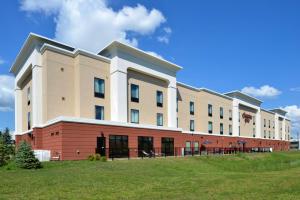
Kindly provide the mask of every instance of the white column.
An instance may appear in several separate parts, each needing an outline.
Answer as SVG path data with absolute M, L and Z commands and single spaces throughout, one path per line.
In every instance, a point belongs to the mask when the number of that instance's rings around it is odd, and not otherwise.
M 259 108 L 256 113 L 255 119 L 256 117 L 256 123 L 255 121 L 256 125 L 256 137 L 258 138 L 262 138 L 261 131 L 261 112 L 260 108 Z
M 32 127 L 34 127 L 39 126 L 43 124 L 43 100 L 42 73 L 42 67 L 38 65 L 34 65 L 32 68 Z
M 177 126 L 177 114 L 176 110 L 177 102 L 177 93 L 176 78 L 175 80 L 169 83 L 168 90 L 168 127 L 172 127 L 176 128 Z
M 277 113 L 275 113 L 274 121 L 275 123 L 275 139 L 280 140 L 279 129 L 279 118 Z
M 287 140 L 286 135 L 286 130 L 285 132 L 286 128 L 285 130 L 286 122 L 286 121 L 283 117 L 282 126 L 282 134 L 283 140 Z
M 22 90 L 18 87 L 16 85 L 15 92 L 15 134 L 19 134 L 22 133 L 23 128 L 22 125 Z
M 239 136 L 239 101 L 237 99 L 233 99 L 232 115 L 232 126 L 233 136 Z

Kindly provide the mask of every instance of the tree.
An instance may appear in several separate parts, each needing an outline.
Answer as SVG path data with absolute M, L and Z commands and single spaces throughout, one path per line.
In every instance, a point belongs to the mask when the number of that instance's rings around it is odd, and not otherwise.
M 7 147 L 4 142 L 3 137 L 0 137 L 0 167 L 6 164 L 7 164 L 8 160 L 10 159 L 9 154 L 7 148 Z
M 16 165 L 21 168 L 28 169 L 34 169 L 41 168 L 42 166 L 40 161 L 35 157 L 34 153 L 31 148 L 31 147 L 27 142 L 23 141 L 22 141 L 19 146 L 16 153 Z
M 12 139 L 10 133 L 10 131 L 7 127 L 2 134 L 0 136 L 1 137 L 3 138 L 4 145 L 6 146 L 7 152 L 10 155 L 14 155 L 14 147 Z

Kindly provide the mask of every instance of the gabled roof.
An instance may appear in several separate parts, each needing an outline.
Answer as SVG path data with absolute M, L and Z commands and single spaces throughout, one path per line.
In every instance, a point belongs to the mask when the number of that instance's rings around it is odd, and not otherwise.
M 242 91 L 235 90 L 237 91 L 233 91 L 226 93 L 224 93 L 224 95 L 234 98 L 235 98 L 239 99 L 253 102 L 258 105 L 260 106 L 263 101 L 260 100 L 256 98 L 241 92 Z
M 99 55 L 104 55 L 105 53 L 110 51 L 114 49 L 121 49 L 127 51 L 125 52 L 130 52 L 134 54 L 140 56 L 138 57 L 143 57 L 147 59 L 155 61 L 163 65 L 173 69 L 173 70 L 177 71 L 182 69 L 182 67 L 178 65 L 164 59 L 150 54 L 145 51 L 142 50 L 134 47 L 127 44 L 125 44 L 119 41 L 112 41 L 112 42 L 101 50 L 98 54 Z

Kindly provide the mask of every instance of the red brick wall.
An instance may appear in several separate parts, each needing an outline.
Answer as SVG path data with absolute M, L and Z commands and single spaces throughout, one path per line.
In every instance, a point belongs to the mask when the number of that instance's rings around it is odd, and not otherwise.
M 41 129 L 34 128 L 31 138 L 28 134 L 16 137 L 17 145 L 21 140 L 25 140 L 31 144 L 34 149 L 38 149 L 51 150 L 51 156 L 55 157 L 59 155 L 62 160 L 77 160 L 86 159 L 88 155 L 95 153 L 97 138 L 103 134 L 106 138 L 106 148 L 109 148 L 109 135 L 127 135 L 129 148 L 131 149 L 130 156 L 137 156 L 138 140 L 137 136 L 150 136 L 154 138 L 154 148 L 161 149 L 161 137 L 170 137 L 174 138 L 174 147 L 185 147 L 185 141 L 192 141 L 190 142 L 198 141 L 200 146 L 206 139 L 212 143 L 205 146 L 208 147 L 215 147 L 222 148 L 229 147 L 231 142 L 231 147 L 242 147 L 238 145 L 238 140 L 242 140 L 247 142 L 245 147 L 271 147 L 276 151 L 289 149 L 289 142 L 250 138 L 231 137 L 207 135 L 186 134 L 176 131 L 159 130 L 139 128 L 123 127 L 104 125 L 97 125 L 78 123 L 60 122 Z

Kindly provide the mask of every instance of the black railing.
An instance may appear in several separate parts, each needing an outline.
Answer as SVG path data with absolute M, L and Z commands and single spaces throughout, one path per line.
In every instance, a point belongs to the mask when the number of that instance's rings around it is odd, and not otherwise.
M 230 147 L 226 148 L 214 147 L 198 147 L 200 148 L 190 147 L 186 148 L 180 147 L 176 147 L 171 149 L 159 148 L 147 149 L 147 150 L 135 148 L 121 148 L 123 149 L 109 148 L 103 149 L 100 151 L 99 149 L 95 149 L 96 154 L 101 152 L 101 156 L 107 156 L 111 159 L 120 158 L 124 158 L 128 159 L 133 158 L 146 158 L 167 157 L 171 156 L 175 157 L 190 156 L 213 155 L 219 155 L 234 154 L 242 152 L 246 153 L 265 152 L 270 152 L 270 147 L 250 147 L 252 148 L 246 147 Z

